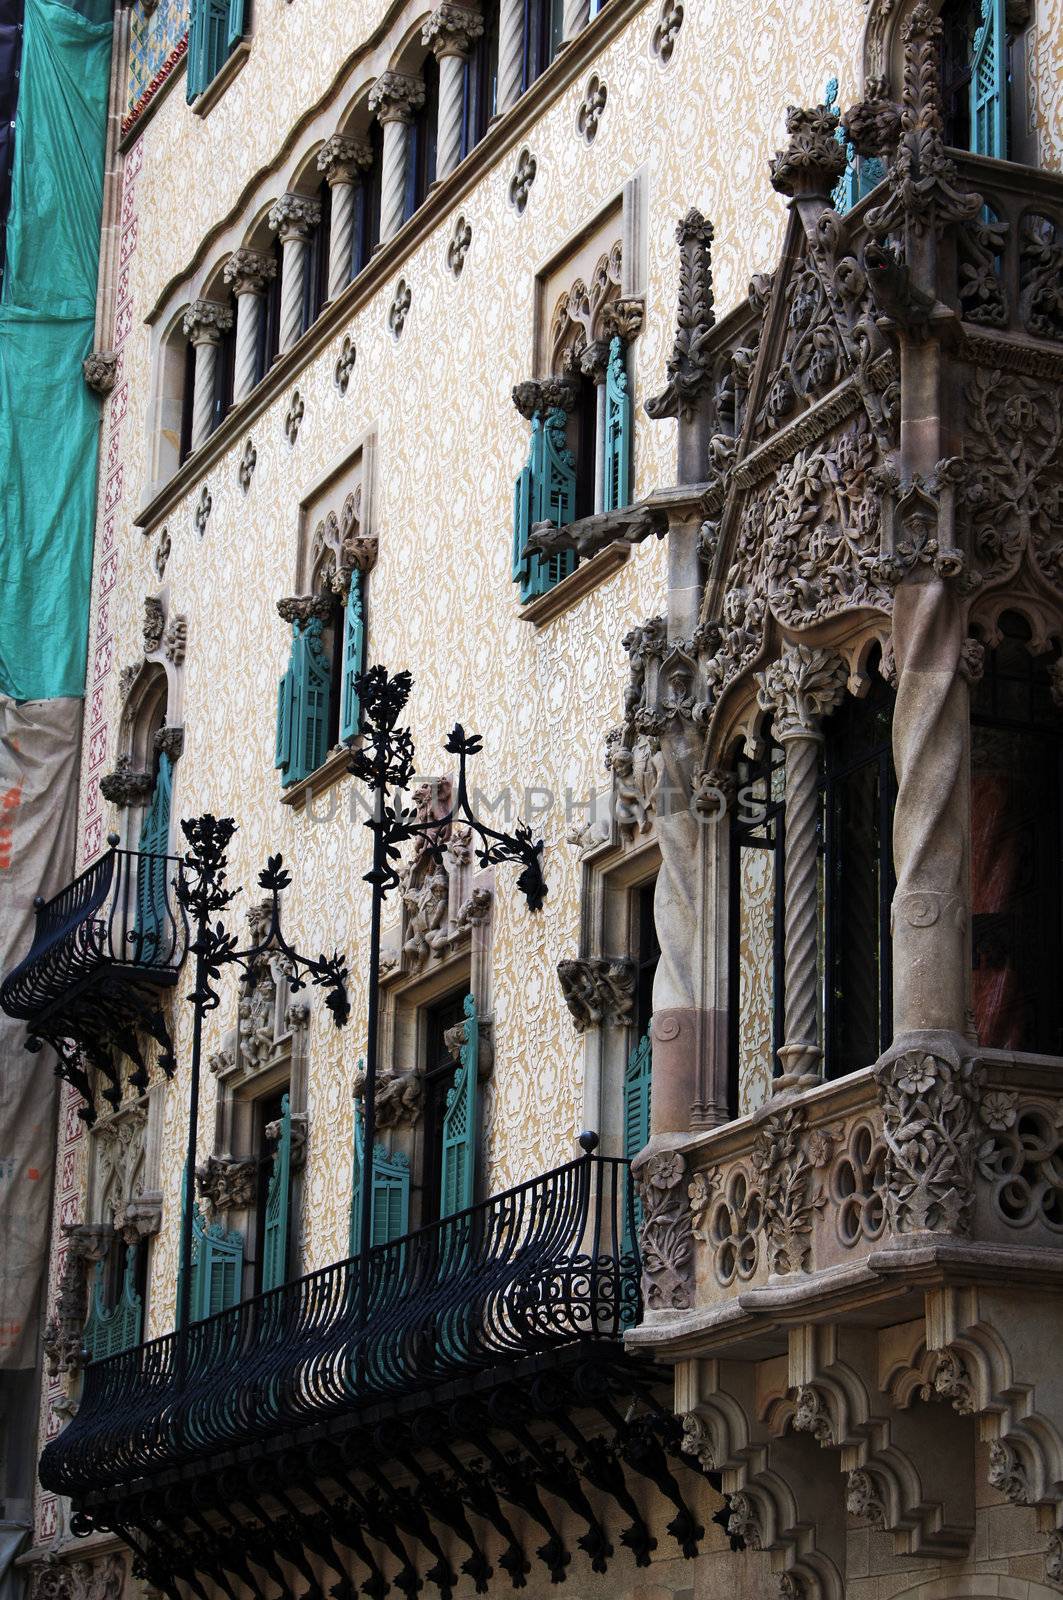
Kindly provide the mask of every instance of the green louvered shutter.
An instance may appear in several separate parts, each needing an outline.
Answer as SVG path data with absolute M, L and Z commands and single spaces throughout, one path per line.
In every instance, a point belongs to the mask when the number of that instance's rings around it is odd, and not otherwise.
M 186 87 L 186 99 L 190 103 L 201 93 L 207 84 L 206 53 L 208 30 L 206 23 L 207 0 L 191 0 L 187 50 Z
M 203 12 L 207 34 L 206 53 L 206 84 L 210 83 L 228 57 L 229 7 L 229 0 L 204 0 Z
M 650 1140 L 650 1119 L 652 1049 L 649 1031 L 637 1043 L 630 1053 L 624 1077 L 623 1110 L 623 1154 L 629 1161 L 634 1159 Z M 631 1250 L 630 1220 L 625 1211 L 624 1250 Z M 641 1225 L 641 1205 L 635 1200 L 635 1219 L 637 1227 Z
M 531 457 L 533 470 L 532 522 L 549 521 L 561 528 L 575 520 L 576 490 L 576 459 L 566 445 L 566 417 L 563 410 L 556 408 L 547 414 L 538 438 L 538 448 Z M 536 597 L 546 593 L 576 568 L 575 552 L 567 551 L 549 556 L 530 557 L 526 594 L 522 590 L 522 599 Z
M 339 734 L 340 741 L 349 741 L 358 735 L 360 723 L 360 704 L 357 681 L 363 670 L 364 650 L 364 612 L 362 594 L 362 572 L 356 568 L 351 574 L 347 602 L 344 612 L 343 668 Z
M 478 1133 L 479 1026 L 474 997 L 470 994 L 464 1001 L 464 1038 L 452 1087 L 448 1091 L 443 1125 L 440 1215 L 445 1217 L 472 1206 L 475 1200 L 476 1160 Z
M 328 751 L 328 730 L 331 675 L 322 643 L 322 624 L 319 618 L 311 618 L 297 639 L 299 696 L 294 726 L 293 749 L 294 781 L 305 778 L 323 764 Z M 296 659 L 296 646 L 292 657 Z
M 239 1303 L 242 1292 L 244 1241 L 240 1233 L 226 1230 L 220 1222 L 207 1227 L 197 1203 L 193 1211 L 193 1253 L 191 1301 L 191 1317 L 193 1321 L 202 1320 Z
M 244 27 L 244 0 L 228 0 L 228 22 L 226 44 L 226 55 L 230 54 L 243 37 Z
M 164 752 L 159 755 L 159 762 L 151 799 L 143 820 L 138 840 L 137 913 L 137 930 L 139 937 L 138 959 L 148 965 L 157 958 L 168 922 L 167 899 L 167 877 L 172 789 L 172 764 L 169 756 Z
M 402 1153 L 390 1153 L 377 1143 L 374 1150 L 371 1223 L 371 1242 L 374 1247 L 403 1237 L 409 1230 L 410 1171 L 408 1160 Z M 352 1258 L 359 1253 L 360 1237 L 360 1212 L 363 1190 L 364 1125 L 361 1101 L 355 1102 L 355 1129 L 353 1175 L 349 1238 L 349 1252 Z
M 127 1247 L 122 1287 L 116 1306 L 108 1309 L 104 1303 L 103 1280 L 106 1264 L 102 1261 L 98 1263 L 92 1285 L 89 1316 L 85 1328 L 85 1344 L 91 1361 L 101 1360 L 134 1347 L 140 1341 L 142 1322 L 142 1301 L 135 1288 L 137 1246 Z
M 970 118 L 972 150 L 979 154 L 1005 160 L 1007 155 L 1007 56 L 1005 0 L 982 0 L 982 17 L 972 48 L 970 95 Z
M 297 661 L 297 653 L 301 658 L 301 651 L 297 652 L 297 636 L 298 624 L 293 624 L 292 646 L 286 671 L 279 681 L 278 690 L 275 750 L 275 767 L 281 771 L 282 784 L 286 786 L 292 782 L 294 731 L 298 716 L 299 700 L 299 677 Z
M 542 426 L 539 417 L 532 418 L 529 455 L 515 483 L 514 499 L 512 579 L 521 586 L 520 597 L 522 604 L 532 596 L 529 587 L 529 571 L 530 559 L 526 552 L 527 541 L 530 534 L 536 497 L 535 489 L 541 456 Z
M 291 1178 L 292 1122 L 289 1095 L 282 1096 L 280 1127 L 266 1199 L 262 1251 L 262 1291 L 278 1288 L 287 1280 Z
M 614 336 L 610 342 L 605 382 L 605 452 L 604 511 L 618 510 L 630 503 L 633 419 L 624 345 L 619 337 Z

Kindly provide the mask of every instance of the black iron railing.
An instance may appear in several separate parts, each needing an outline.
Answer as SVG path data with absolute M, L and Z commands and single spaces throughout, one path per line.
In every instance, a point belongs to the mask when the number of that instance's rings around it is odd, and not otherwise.
M 371 1252 L 368 1313 L 361 1317 L 357 1259 L 332 1265 L 187 1328 L 88 1367 L 77 1416 L 41 1456 L 40 1477 L 46 1487 L 81 1498 L 248 1445 L 348 1417 L 352 1423 L 368 1409 L 573 1345 L 618 1339 L 638 1316 L 639 1265 L 632 1237 L 628 1162 L 589 1155 Z
M 0 1004 L 8 1014 L 30 1022 L 102 966 L 129 966 L 167 974 L 181 965 L 187 945 L 187 927 L 172 887 L 180 867 L 177 858 L 111 848 L 57 895 L 37 906 L 34 940 L 27 957 L 7 976 L 0 990 Z

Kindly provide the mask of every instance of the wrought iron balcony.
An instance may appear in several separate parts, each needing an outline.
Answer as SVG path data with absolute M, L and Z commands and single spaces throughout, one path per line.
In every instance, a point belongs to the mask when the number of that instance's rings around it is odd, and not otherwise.
M 107 852 L 50 900 L 37 902 L 35 935 L 30 951 L 0 986 L 0 1006 L 10 1015 L 29 1023 L 29 1049 L 48 1041 L 59 1054 L 59 1073 L 77 1088 L 86 1102 L 81 1114 L 90 1123 L 94 1118 L 93 1095 L 86 1065 L 96 1068 L 107 1081 L 103 1097 L 116 1107 L 122 1091 L 114 1052 L 121 1051 L 134 1063 L 133 1086 L 147 1087 L 147 1068 L 136 1030 L 147 1032 L 160 1045 L 160 1066 L 172 1072 L 171 1040 L 160 1008 L 160 991 L 173 985 L 187 949 L 187 924 L 172 887 L 181 868 L 177 858 L 118 849 L 114 837 Z
M 623 1517 L 617 1541 L 643 1566 L 657 1543 L 631 1482 L 648 1481 L 676 1507 L 667 1530 L 684 1556 L 696 1556 L 704 1525 L 683 1484 L 716 1477 L 680 1448 L 682 1435 L 656 1365 L 625 1353 L 622 1336 L 639 1316 L 639 1268 L 628 1162 L 593 1155 L 594 1136 L 583 1136 L 584 1157 L 370 1252 L 366 1277 L 356 1256 L 86 1369 L 80 1408 L 40 1459 L 41 1483 L 72 1498 L 74 1533 L 112 1528 L 135 1550 L 150 1580 L 173 1600 L 185 1600 L 178 1579 L 193 1593 L 268 1592 L 383 1599 L 393 1587 L 412 1600 L 428 1581 L 448 1600 L 462 1570 L 486 1593 L 493 1569 L 487 1546 L 503 1539 L 498 1563 L 520 1588 L 535 1555 L 556 1583 L 564 1579 L 573 1551 L 554 1507 L 559 1500 L 585 1530 L 574 1541 L 600 1573 L 615 1552 L 602 1499 Z M 440 1540 L 439 1527 L 470 1552 L 456 1562 Z M 339 1574 L 339 1583 L 322 1580 L 322 1566 Z

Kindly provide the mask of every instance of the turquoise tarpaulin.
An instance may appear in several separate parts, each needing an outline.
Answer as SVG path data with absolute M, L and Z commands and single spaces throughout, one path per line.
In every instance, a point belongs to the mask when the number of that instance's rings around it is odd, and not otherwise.
M 0 302 L 0 692 L 21 701 L 84 694 L 100 404 L 84 384 L 80 365 L 91 349 L 95 317 L 112 21 L 110 0 L 26 0 L 21 82 L 17 110 L 7 257 Z

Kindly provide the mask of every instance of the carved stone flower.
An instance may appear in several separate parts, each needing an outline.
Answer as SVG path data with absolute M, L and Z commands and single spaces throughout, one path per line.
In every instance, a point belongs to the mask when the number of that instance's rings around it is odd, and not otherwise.
M 826 1130 L 815 1130 L 810 1134 L 807 1145 L 807 1151 L 809 1159 L 815 1169 L 827 1166 L 832 1159 L 834 1151 L 834 1136 Z
M 897 1087 L 903 1093 L 915 1095 L 926 1093 L 934 1086 L 939 1070 L 934 1057 L 914 1052 L 905 1058 L 905 1068 L 897 1077 Z
M 980 1105 L 979 1112 L 981 1120 L 993 1131 L 1004 1132 L 1013 1126 L 1017 1117 L 1017 1095 L 1011 1091 L 995 1090 L 985 1094 Z
M 685 1164 L 682 1156 L 677 1152 L 663 1152 L 653 1157 L 647 1164 L 645 1170 L 645 1182 L 652 1187 L 664 1190 L 673 1188 L 680 1183 L 684 1174 Z

